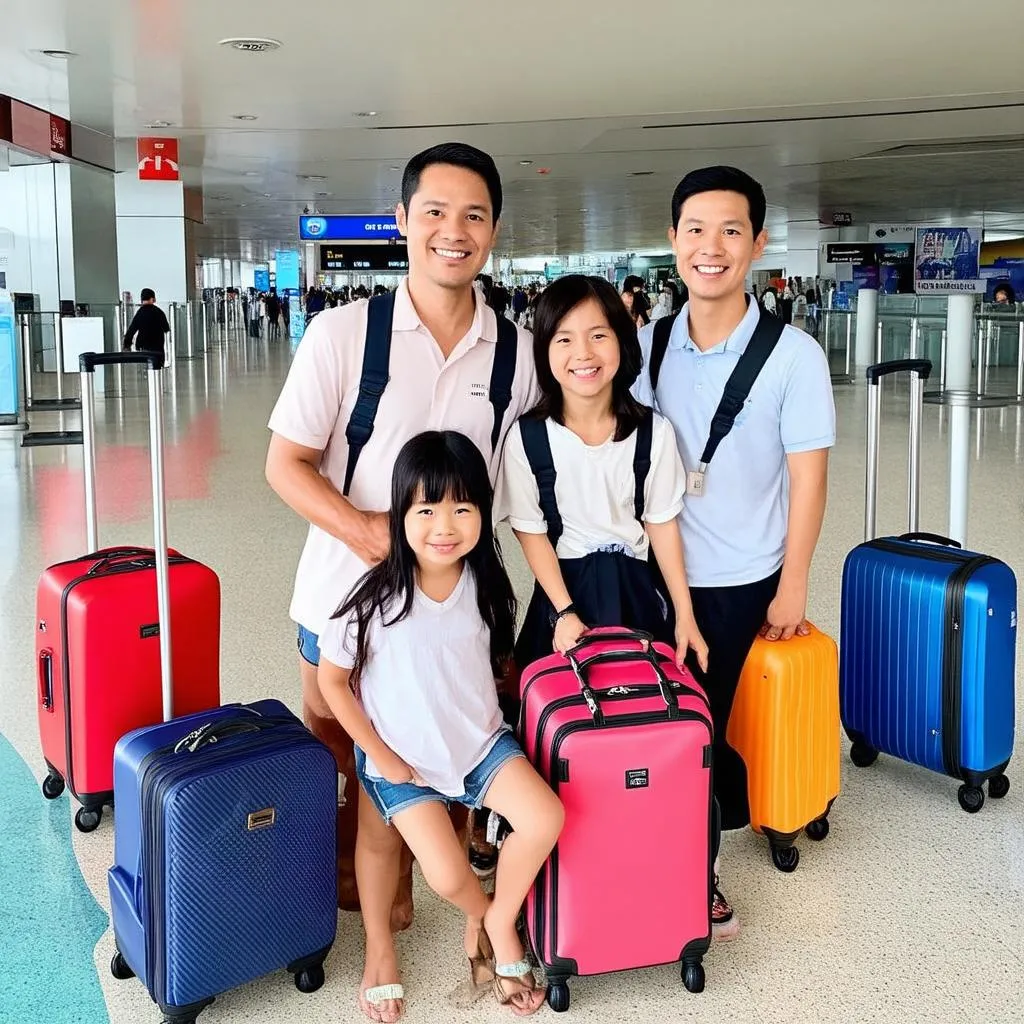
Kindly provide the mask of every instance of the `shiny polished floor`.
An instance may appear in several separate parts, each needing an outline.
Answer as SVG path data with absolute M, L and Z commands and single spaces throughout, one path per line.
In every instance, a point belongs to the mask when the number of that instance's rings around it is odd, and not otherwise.
M 801 840 L 802 861 L 792 876 L 773 869 L 764 842 L 749 831 L 727 837 L 723 853 L 723 879 L 746 927 L 737 943 L 713 949 L 707 960 L 707 991 L 688 996 L 672 967 L 573 981 L 573 1013 L 599 1024 L 630 1021 L 873 1022 L 1009 1022 L 1023 1019 L 1024 924 L 1024 777 L 1012 762 L 1010 796 L 969 817 L 956 804 L 956 783 L 883 757 L 871 770 L 854 769 L 844 755 L 842 793 L 833 810 L 831 836 L 819 846 Z M 113 817 L 88 837 L 71 829 L 68 797 L 46 806 L 34 785 L 43 775 L 36 729 L 32 639 L 35 582 L 44 565 L 83 551 L 81 448 L 21 450 L 13 438 L 0 436 L 0 732 L 14 750 L 3 759 L 4 818 L 0 842 L 0 1022 L 66 1021 L 103 1024 L 103 1000 L 112 1024 L 143 1024 L 160 1018 L 138 981 L 114 982 L 107 968 L 114 944 L 108 926 L 105 872 L 112 859 Z M 293 628 L 286 607 L 305 528 L 267 489 L 262 472 L 268 415 L 288 366 L 288 346 L 233 338 L 215 340 L 206 355 L 167 372 L 167 475 L 170 543 L 216 568 L 223 584 L 223 697 L 227 701 L 276 696 L 299 707 Z M 1020 569 L 1024 564 L 1024 410 L 1012 407 L 973 414 L 970 543 Z M 126 371 L 123 397 L 108 396 L 99 408 L 101 543 L 150 543 L 144 380 Z M 840 438 L 832 463 L 829 510 L 813 573 L 810 618 L 834 635 L 838 629 L 840 572 L 845 552 L 862 538 L 865 388 L 837 387 Z M 363 939 L 357 917 L 342 915 L 325 987 L 312 997 L 299 994 L 284 973 L 221 997 L 200 1019 L 210 1024 L 264 1021 L 324 1024 L 362 1019 L 355 1003 Z M 445 999 L 464 971 L 458 916 L 419 885 L 416 923 L 400 937 L 410 1024 L 460 1019 L 509 1020 L 510 1015 L 487 999 L 468 1011 L 452 1010 Z M 899 532 L 904 523 L 906 397 L 893 385 L 885 388 L 880 531 Z M 949 411 L 931 405 L 925 412 L 921 529 L 945 532 Z M 514 543 L 508 547 L 518 589 L 525 596 L 528 580 Z M 42 904 L 10 895 L 31 878 Z M 74 857 L 59 856 L 70 836 Z

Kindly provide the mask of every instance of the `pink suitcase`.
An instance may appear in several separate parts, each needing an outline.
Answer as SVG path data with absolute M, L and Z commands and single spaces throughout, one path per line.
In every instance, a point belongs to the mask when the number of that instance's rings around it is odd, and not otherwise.
M 559 1013 L 569 1007 L 568 977 L 681 962 L 683 983 L 690 992 L 702 992 L 704 985 L 702 958 L 710 946 L 713 855 L 712 726 L 707 699 L 689 672 L 675 667 L 671 649 L 642 633 L 616 628 L 595 630 L 567 656 L 554 654 L 531 664 L 522 674 L 520 734 L 528 757 L 562 800 L 567 816 L 560 840 L 527 898 L 526 930 L 537 959 L 547 969 L 549 1005 Z

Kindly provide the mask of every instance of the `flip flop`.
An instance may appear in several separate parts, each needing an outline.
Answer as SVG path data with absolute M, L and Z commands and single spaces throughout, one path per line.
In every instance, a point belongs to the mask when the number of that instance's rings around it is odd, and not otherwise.
M 399 1020 L 404 1012 L 404 989 L 401 984 L 393 983 L 364 989 L 360 994 L 360 1001 L 371 1007 L 380 1015 L 380 1007 L 386 1002 L 391 1001 L 402 1002 L 403 1006 L 399 1011 Z

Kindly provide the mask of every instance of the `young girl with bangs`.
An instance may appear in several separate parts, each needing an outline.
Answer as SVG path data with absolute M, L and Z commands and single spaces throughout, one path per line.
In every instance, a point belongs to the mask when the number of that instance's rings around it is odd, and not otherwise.
M 512 653 L 515 600 L 492 529 L 492 494 L 486 461 L 470 439 L 454 431 L 421 433 L 402 447 L 392 477 L 389 556 L 365 575 L 321 634 L 318 683 L 332 712 L 354 741 L 361 813 L 368 803 L 399 831 L 420 864 L 427 884 L 466 915 L 465 946 L 473 989 L 492 988 L 497 1000 L 520 1016 L 535 1012 L 543 1002 L 516 930 L 516 920 L 528 890 L 559 836 L 564 816 L 560 802 L 527 761 L 499 709 L 496 683 Z M 458 840 L 446 808 L 450 802 L 495 810 L 515 829 L 500 849 L 493 901 L 485 895 Z M 373 1021 L 395 1021 L 402 1010 L 403 987 L 396 982 L 359 992 L 364 1011 Z M 357 858 L 356 872 L 364 913 L 369 901 L 386 909 L 392 905 L 399 882 L 397 868 L 387 887 L 379 884 L 379 870 Z

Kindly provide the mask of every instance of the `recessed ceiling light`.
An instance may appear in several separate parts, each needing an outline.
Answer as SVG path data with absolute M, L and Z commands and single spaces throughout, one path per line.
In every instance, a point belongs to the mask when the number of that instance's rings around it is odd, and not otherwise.
M 263 196 L 264 198 L 268 198 L 268 199 L 272 198 L 272 194 L 268 193 L 264 193 Z
M 39 51 L 45 56 L 55 59 L 66 60 L 77 56 L 78 54 L 72 51 L 61 49 L 44 49 Z
M 268 38 L 252 37 L 240 37 L 238 38 L 229 38 L 221 40 L 218 45 L 230 47 L 240 52 L 253 53 L 260 53 L 278 50 L 282 45 L 280 41 Z
M 234 115 L 231 115 L 232 119 L 240 121 L 254 121 L 257 119 L 257 115 L 247 114 L 238 114 Z
M 243 172 L 243 176 L 252 177 L 259 176 L 259 172 L 251 170 Z
M 654 171 L 646 170 L 648 171 L 640 171 L 630 172 L 629 176 L 634 177 L 643 177 L 650 176 L 654 175 Z
M 388 169 L 391 171 L 396 172 L 402 169 L 401 168 L 401 167 L 397 165 L 393 165 Z
M 356 112 L 354 116 L 361 118 L 372 118 L 378 116 L 376 111 L 362 111 L 360 112 Z
M 156 120 L 144 125 L 148 129 L 159 129 L 171 127 L 172 122 L 165 120 Z
M 529 166 L 533 164 L 533 160 L 529 159 L 523 159 L 519 161 L 520 165 L 525 166 Z
M 302 180 L 313 182 L 321 182 L 327 180 L 326 176 L 317 174 L 306 174 L 300 176 Z
M 315 193 L 315 196 L 319 198 L 329 197 L 333 195 L 333 193 L 325 191 L 320 191 Z

